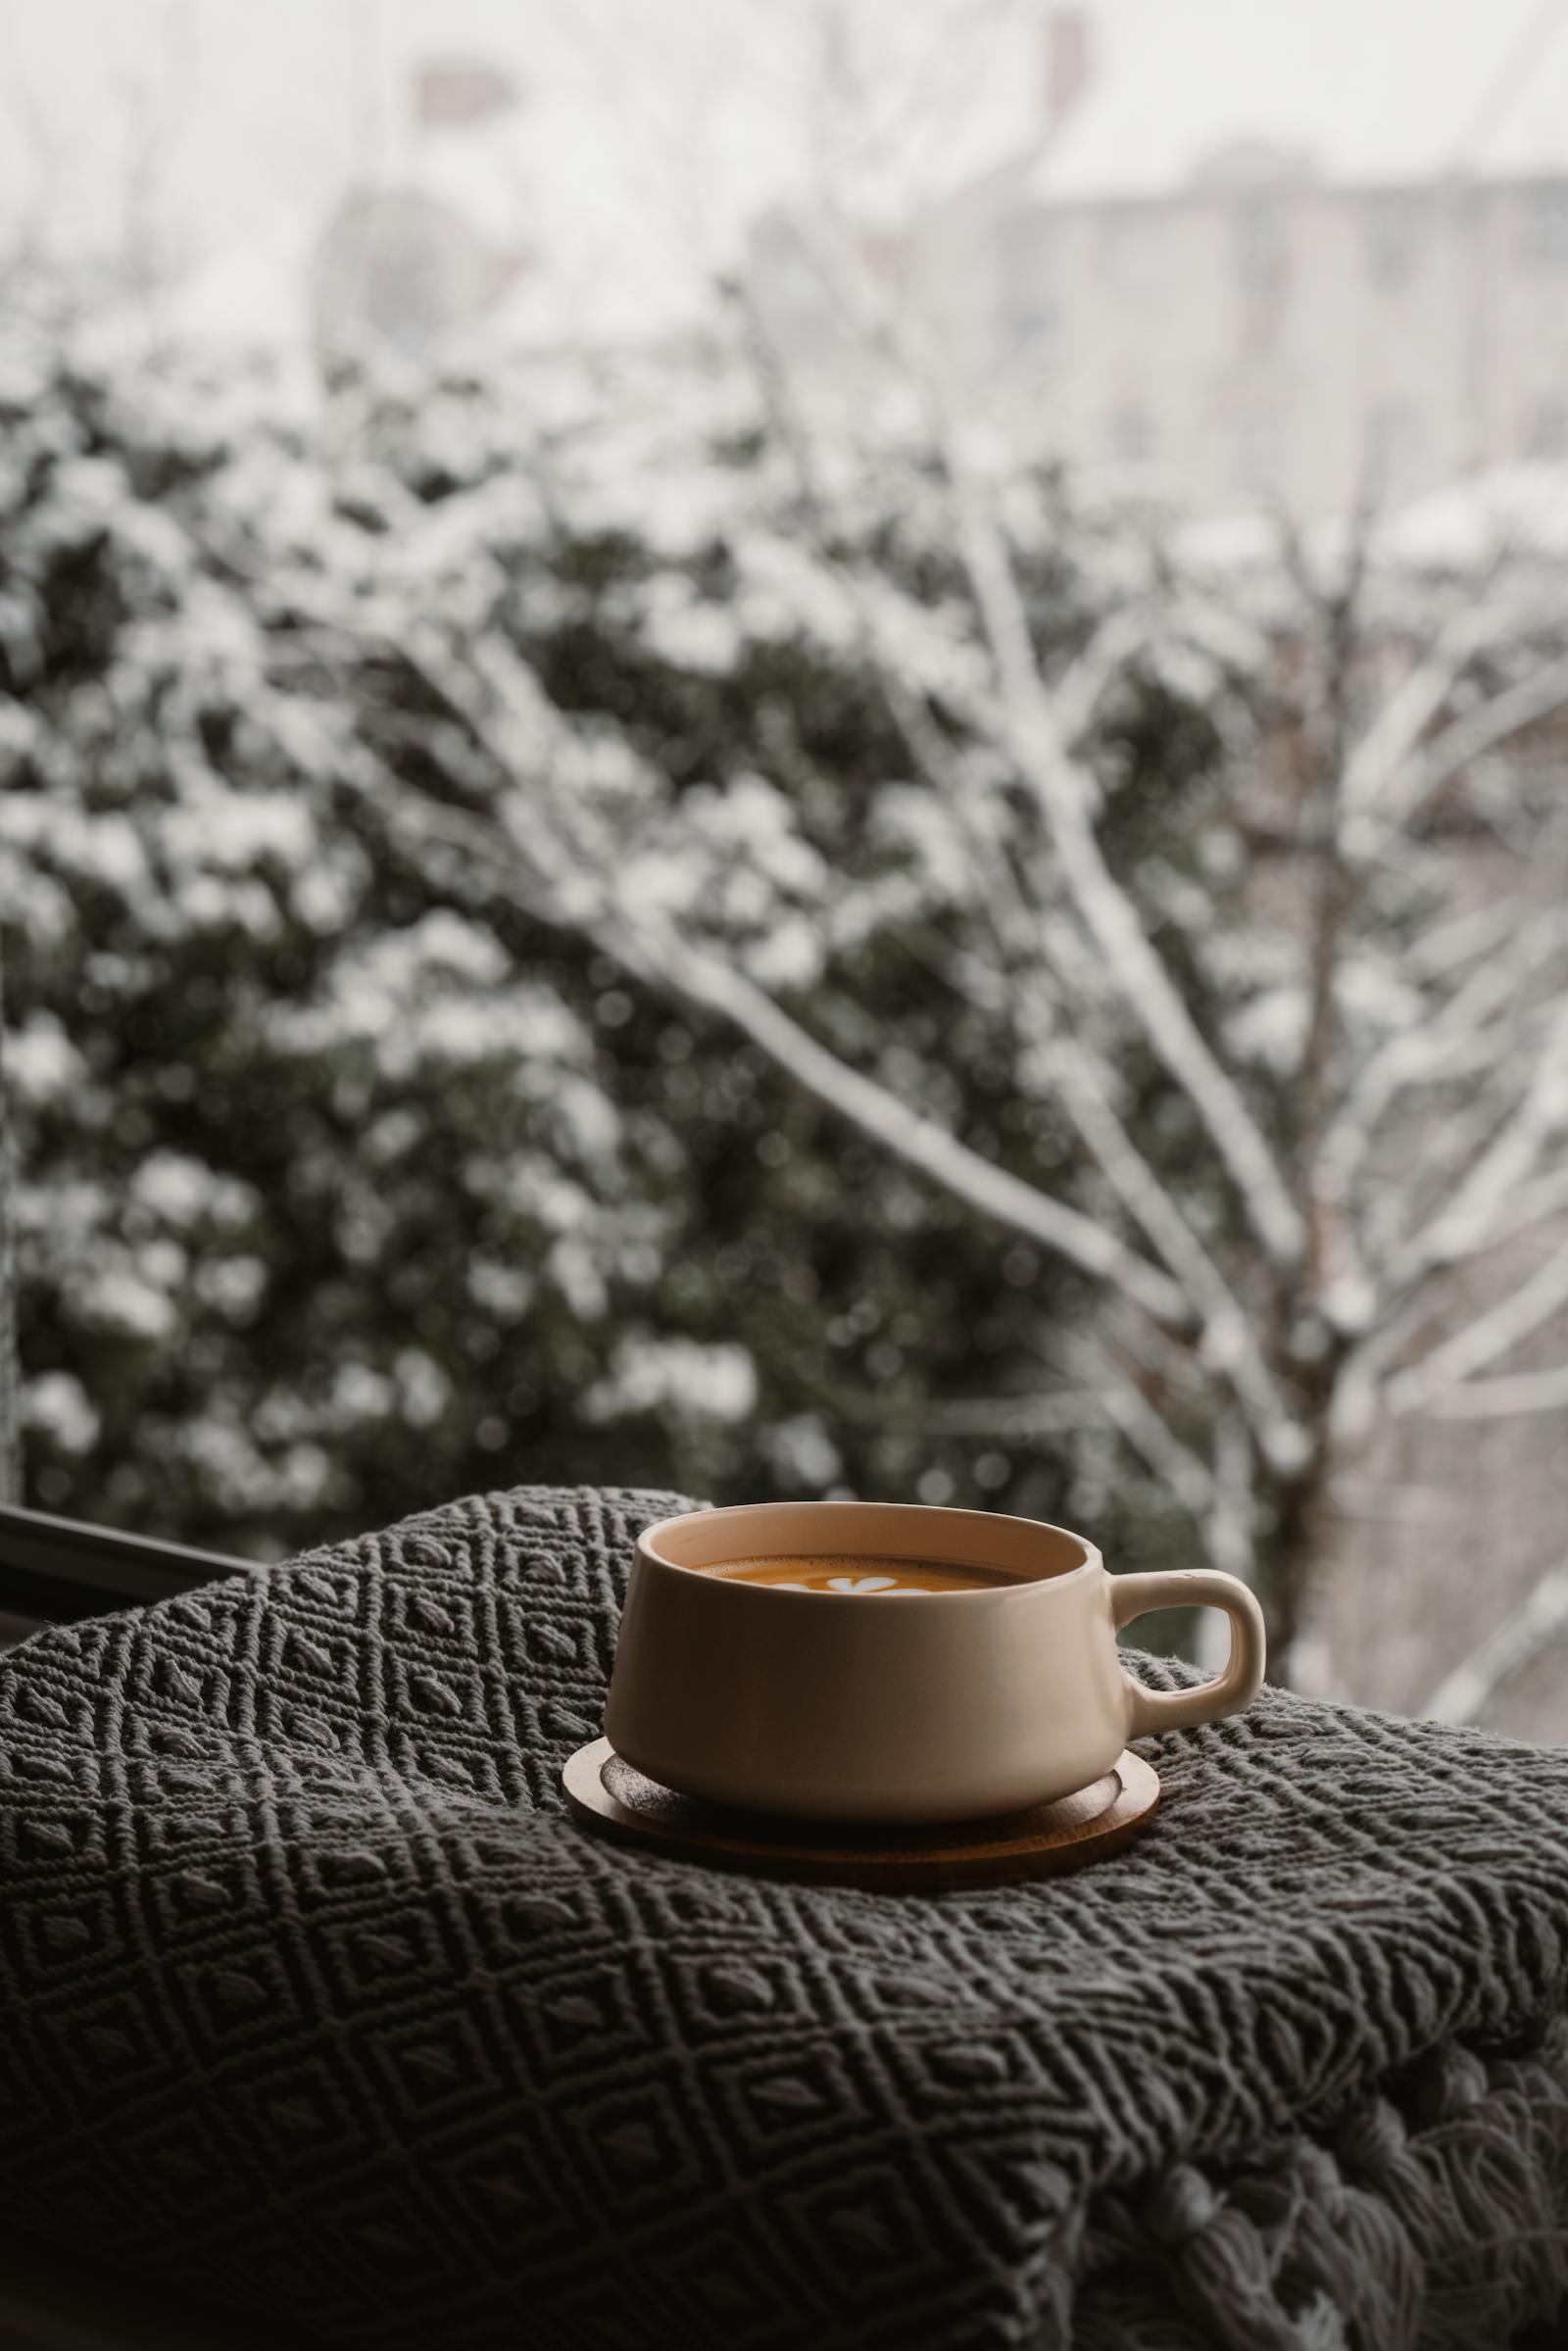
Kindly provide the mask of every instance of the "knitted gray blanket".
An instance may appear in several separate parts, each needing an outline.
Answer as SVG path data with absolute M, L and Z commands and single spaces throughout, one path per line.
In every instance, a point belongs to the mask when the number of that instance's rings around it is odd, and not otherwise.
M 1397 2351 L 1568 2337 L 1552 2321 L 1568 2288 L 1568 1757 L 1265 1693 L 1246 1718 L 1152 1747 L 1165 1789 L 1154 1827 L 1120 1857 L 1076 1876 L 1008 1890 L 923 1898 L 753 1883 L 601 1844 L 564 1818 L 557 1779 L 565 1755 L 596 1733 L 634 1533 L 679 1496 L 536 1489 L 487 1496 L 144 1610 L 39 1635 L 0 1662 L 0 2202 L 18 2223 L 276 2315 L 280 2339 L 564 2351 L 889 2351 L 1028 2345 L 1032 2351 Z

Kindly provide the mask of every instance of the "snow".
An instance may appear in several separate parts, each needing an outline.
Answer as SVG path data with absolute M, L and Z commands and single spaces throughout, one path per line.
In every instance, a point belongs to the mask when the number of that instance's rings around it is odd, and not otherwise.
M 438 910 L 408 927 L 374 940 L 339 961 L 327 995 L 306 1007 L 277 1007 L 268 1021 L 278 1044 L 306 1056 L 353 1039 L 372 1049 L 378 1066 L 389 1078 L 404 1079 L 423 1063 L 457 1066 L 514 1056 L 525 1062 L 581 1060 L 588 1052 L 588 1039 L 577 1017 L 545 986 L 511 977 L 507 955 L 494 937 L 451 910 Z
M 596 1322 L 605 1315 L 609 1300 L 608 1285 L 592 1248 L 584 1238 L 569 1230 L 552 1244 L 545 1258 L 545 1270 L 572 1312 L 585 1323 Z M 558 1210 L 566 1188 L 551 1187 Z M 586 1196 L 576 1195 L 577 1205 L 586 1208 Z M 579 1221 L 574 1213 L 571 1222 Z
M 1562 1179 L 1568 1059 L 1524 1078 L 1494 1041 L 1537 1048 L 1561 986 L 1557 940 L 1513 970 L 1527 927 L 1508 918 L 1453 949 L 1477 888 L 1546 892 L 1534 824 L 1553 772 L 1488 751 L 1507 789 L 1481 803 L 1457 772 L 1451 810 L 1512 827 L 1506 842 L 1396 828 L 1338 943 L 1330 1109 L 1350 1127 L 1338 1161 L 1297 1165 L 1292 1091 L 1305 1030 L 1311 812 L 1279 752 L 1319 739 L 1314 621 L 1270 539 L 1207 548 L 1201 582 L 1123 513 L 1051 514 L 1035 485 L 1009 500 L 990 608 L 956 592 L 952 518 L 915 465 L 885 450 L 850 496 L 866 596 L 822 565 L 773 465 L 715 464 L 707 422 L 745 404 L 705 377 L 686 416 L 675 371 L 625 368 L 599 413 L 569 414 L 583 371 L 566 366 L 535 414 L 522 380 L 438 403 L 430 435 L 466 487 L 426 507 L 410 490 L 427 457 L 416 387 L 392 416 L 369 395 L 310 430 L 250 426 L 173 530 L 127 522 L 122 469 L 69 462 L 64 514 L 44 517 L 39 545 L 109 516 L 108 571 L 136 604 L 101 675 L 67 693 L 30 685 L 27 722 L 0 721 L 24 788 L 0 800 L 9 905 L 27 920 L 58 875 L 108 894 L 107 944 L 78 953 L 113 1020 L 155 988 L 169 939 L 243 975 L 232 1036 L 318 1093 L 346 1139 L 293 1170 L 355 1285 L 397 1299 L 402 1204 L 430 1182 L 443 1120 L 467 1140 L 443 1177 L 472 1238 L 445 1302 L 465 1334 L 532 1364 L 574 1331 L 564 1385 L 598 1425 L 651 1413 L 688 1431 L 780 1411 L 773 1377 L 721 1321 L 678 1331 L 679 1244 L 695 1199 L 682 1119 L 760 1055 L 879 1152 L 878 1216 L 929 1234 L 932 1199 L 1075 1267 L 1096 1332 L 1135 1333 L 1181 1401 L 1191 1463 L 1224 1474 L 1215 1429 L 1241 1398 L 1258 1467 L 1289 1478 L 1310 1457 L 1298 1362 L 1278 1333 L 1341 1332 L 1366 1360 L 1396 1327 L 1408 1226 L 1380 1215 L 1391 1162 L 1417 1157 L 1396 1093 L 1475 1085 L 1475 1172 L 1417 1242 L 1431 1252 L 1485 1240 L 1492 1217 Z M 94 1152 L 81 1025 L 30 1012 L 11 1043 L 18 1100 L 47 1137 L 74 1117 L 67 1174 L 23 1188 L 23 1252 L 77 1340 L 132 1338 L 151 1370 L 272 1311 L 262 1202 L 187 1154 L 154 1148 L 127 1180 L 73 1183 Z M 1544 598 L 1547 486 L 1536 477 L 1388 527 L 1378 539 L 1348 716 L 1358 746 L 1426 645 L 1478 603 L 1492 640 L 1430 703 L 1434 727 L 1535 679 L 1560 612 Z M 350 1332 L 327 1401 L 233 1387 L 188 1427 L 145 1434 L 241 1510 L 329 1492 L 332 1449 L 383 1422 L 437 1438 L 466 1369 L 413 1317 L 380 1347 Z M 1115 735 L 1128 658 L 1220 723 L 1206 798 L 1165 808 L 1159 775 L 1083 723 L 1097 710 Z M 942 706 L 942 744 L 879 731 L 876 771 L 811 744 L 790 683 L 744 712 L 724 682 L 754 656 L 775 677 L 825 673 L 827 696 Z M 674 668 L 635 723 L 550 708 L 526 662 L 568 623 L 611 652 Z M 479 913 L 514 869 L 417 836 L 461 807 L 510 829 L 552 932 L 536 956 Z M 1056 647 L 1042 679 L 1004 593 L 1018 556 L 1059 571 L 1076 625 L 1106 617 L 1076 669 Z M 590 514 L 636 533 L 650 465 L 659 533 L 604 591 L 570 582 L 556 543 Z M 755 1441 L 780 1478 L 834 1485 L 856 1449 L 818 1411 L 787 1411 Z M 1107 1506 L 1139 1442 L 1123 1396 L 1121 1422 L 1076 1459 L 1080 1493 Z M 1525 520 L 1539 525 L 1524 585 L 1477 594 L 1468 566 Z M 1323 1294 L 1286 1216 L 1336 1172 Z M 665 687 L 698 709 L 706 782 L 661 751 Z M 642 1063 L 643 1038 L 685 1019 L 701 1050 Z M 1511 979 L 1488 1004 L 1465 1004 L 1465 960 Z M 274 940 L 303 918 L 273 966 L 232 934 Z M 1490 1350 L 1522 1328 L 1517 1306 L 1481 1333 Z M 412 819 L 388 856 L 371 831 L 395 812 Z M 966 1464 L 970 1487 L 1007 1474 L 995 1452 Z M 487 712 L 494 759 L 452 711 Z M 707 535 L 722 543 L 737 584 L 703 563 Z M 729 1072 L 706 1057 L 709 1034 L 737 1048 Z M 1445 1046 L 1396 1066 L 1402 1037 Z M 1392 1356 L 1366 1379 L 1375 1421 Z M 995 1074 L 1007 1118 L 976 1105 Z M 1062 668 L 1078 731 L 1057 725 Z M 915 1017 L 897 1018 L 901 957 Z M 405 756 L 437 785 L 399 782 Z M 218 584 L 232 560 L 256 584 Z
M 269 1458 L 256 1445 L 250 1431 L 216 1410 L 149 1440 L 149 1450 L 165 1449 L 189 1464 L 212 1486 L 221 1506 L 236 1514 L 280 1509 L 301 1513 L 320 1504 L 332 1483 L 331 1457 L 321 1445 L 307 1440 L 291 1444 L 277 1458 Z
M 85 1323 L 152 1342 L 170 1337 L 178 1320 L 176 1307 L 164 1287 L 146 1279 L 127 1263 L 85 1274 L 74 1286 L 76 1309 Z
M 1345 1337 L 1359 1336 L 1371 1327 L 1376 1315 L 1379 1302 L 1375 1289 L 1365 1275 L 1357 1272 L 1340 1274 L 1325 1289 L 1320 1301 L 1323 1314 L 1332 1328 Z
M 760 940 L 745 950 L 745 963 L 750 976 L 761 986 L 785 994 L 804 991 L 820 977 L 825 959 L 821 927 L 802 915 L 780 919 Z
M 42 794 L 0 793 L 0 837 L 21 848 L 46 849 L 52 857 L 83 880 L 99 881 L 128 895 L 149 884 L 148 860 L 140 835 L 129 817 L 113 810 L 101 810 L 89 817 L 78 808 L 57 803 Z
M 570 1158 L 585 1166 L 604 1166 L 618 1149 L 623 1134 L 620 1110 L 600 1085 L 553 1065 L 531 1060 L 519 1065 L 516 1081 L 519 1092 L 547 1106 L 552 1131 L 564 1142 Z
M 828 877 L 822 855 L 799 837 L 796 815 L 784 794 L 764 777 L 751 770 L 734 776 L 722 798 L 710 806 L 714 834 L 745 843 L 753 856 L 765 864 L 780 888 L 815 899 Z
M 939 1466 L 933 1466 L 922 1471 L 916 1481 L 916 1494 L 919 1500 L 927 1505 L 940 1506 L 950 1503 L 956 1490 L 956 1482 L 951 1473 Z
M 642 607 L 643 634 L 653 650 L 666 661 L 716 676 L 734 670 L 747 641 L 746 631 L 734 608 L 703 598 L 677 577 L 668 577 L 655 582 Z
M 1469 480 L 1447 486 L 1412 503 L 1390 519 L 1382 538 L 1386 558 L 1417 568 L 1472 575 L 1505 553 L 1516 559 L 1533 557 L 1556 563 L 1568 559 L 1568 466 L 1543 462 L 1491 468 Z
M 732 533 L 730 545 L 741 575 L 736 616 L 748 638 L 785 642 L 807 635 L 828 651 L 846 654 L 858 642 L 859 624 L 856 612 L 840 588 L 823 570 L 815 556 L 773 531 L 752 530 Z
M 758 1390 L 756 1366 L 747 1349 L 732 1344 L 702 1345 L 685 1339 L 661 1339 L 649 1334 L 633 1334 L 618 1343 L 611 1374 L 588 1391 L 582 1401 L 583 1416 L 592 1421 L 611 1421 L 662 1409 L 692 1418 L 738 1422 L 755 1409 Z
M 353 1361 L 340 1364 L 334 1375 L 331 1392 L 331 1408 L 335 1416 L 347 1422 L 380 1420 L 388 1417 L 393 1408 L 396 1391 L 392 1380 L 362 1362 Z
M 167 1293 L 172 1291 L 184 1281 L 189 1265 L 187 1250 L 171 1237 L 163 1236 L 142 1243 L 135 1250 L 135 1267 L 141 1280 Z
M 290 889 L 289 904 L 295 915 L 319 935 L 329 935 L 340 930 L 350 918 L 361 894 L 364 879 L 356 861 L 338 849 L 297 874 Z
M 497 1199 L 515 1214 L 538 1224 L 549 1234 L 570 1240 L 592 1229 L 596 1221 L 596 1203 L 590 1192 L 551 1158 L 525 1153 L 500 1162 L 470 1159 L 465 1177 L 477 1198 Z
M 453 1385 L 447 1375 L 429 1354 L 422 1349 L 408 1347 L 397 1352 L 393 1367 L 402 1418 L 411 1428 L 425 1429 L 432 1427 L 442 1416 L 451 1400 Z
M 466 1271 L 466 1282 L 469 1298 L 493 1320 L 505 1323 L 516 1323 L 525 1315 L 536 1294 L 537 1284 L 535 1276 L 525 1268 L 483 1257 L 470 1258 Z
M 779 1483 L 808 1493 L 826 1489 L 843 1475 L 843 1458 L 823 1419 L 815 1413 L 804 1413 L 770 1424 L 762 1434 L 762 1443 Z M 953 1492 L 951 1479 L 947 1484 L 947 1494 Z
M 86 1063 L 54 1015 L 46 1012 L 33 1013 L 21 1028 L 6 1038 L 4 1049 L 5 1081 L 19 1096 L 34 1104 L 59 1096 L 80 1084 L 86 1075 Z
M 179 806 L 167 812 L 160 830 L 166 853 L 194 871 L 204 868 L 235 874 L 246 873 L 263 858 L 274 858 L 291 870 L 305 869 L 318 853 L 318 832 L 313 812 L 297 791 L 232 790 L 211 775 L 185 773 Z
M 70 1373 L 54 1370 L 26 1381 L 21 1405 L 24 1427 L 46 1434 L 61 1450 L 74 1454 L 86 1453 L 96 1443 L 102 1422 L 79 1380 Z
M 1259 994 L 1227 1021 L 1226 1034 L 1230 1050 L 1240 1058 L 1280 1076 L 1299 1069 L 1307 1032 L 1309 1005 L 1304 989 L 1290 983 Z
M 255 1318 L 269 1282 L 269 1270 L 264 1258 L 251 1254 L 205 1258 L 195 1269 L 193 1284 L 196 1295 L 206 1303 L 213 1305 L 226 1320 L 242 1328 Z

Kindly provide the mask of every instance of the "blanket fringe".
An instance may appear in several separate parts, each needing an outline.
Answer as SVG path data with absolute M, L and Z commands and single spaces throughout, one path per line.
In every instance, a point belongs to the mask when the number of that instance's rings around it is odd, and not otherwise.
M 1568 2022 L 1553 2020 L 1530 2046 L 1489 2055 L 1453 2044 L 1440 2047 L 1320 2132 L 1298 2134 L 1263 2165 L 1208 2170 L 1188 2161 L 1174 2166 L 1151 2188 L 1105 2198 L 1093 2219 L 1068 2334 L 1047 2336 L 1077 2351 L 1475 2351 L 1478 2344 L 1503 2345 L 1568 2300 Z

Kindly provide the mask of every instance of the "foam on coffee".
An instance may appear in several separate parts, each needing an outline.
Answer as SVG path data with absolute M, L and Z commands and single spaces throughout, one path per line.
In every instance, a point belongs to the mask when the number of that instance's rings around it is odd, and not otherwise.
M 1004 1585 L 1017 1580 L 1001 1570 L 941 1561 L 859 1554 L 812 1553 L 807 1554 L 770 1554 L 714 1563 L 700 1572 L 719 1579 L 754 1583 L 785 1590 L 832 1593 L 904 1595 L 917 1593 L 963 1592 Z

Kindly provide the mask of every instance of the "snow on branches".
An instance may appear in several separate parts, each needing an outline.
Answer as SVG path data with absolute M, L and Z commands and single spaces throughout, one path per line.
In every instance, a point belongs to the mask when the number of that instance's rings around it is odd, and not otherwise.
M 190 937 L 311 963 L 300 1001 L 252 1008 L 258 1052 L 328 1061 L 362 1090 L 476 1086 L 491 1061 L 551 1113 L 533 1191 L 491 1163 L 492 1196 L 529 1200 L 528 1249 L 588 1320 L 669 1250 L 670 1216 L 636 1201 L 647 1144 L 628 1064 L 609 1068 L 575 978 L 588 960 L 618 1023 L 671 1020 L 867 1153 L 911 1231 L 946 1223 L 983 1259 L 1021 1249 L 1039 1299 L 1006 1307 L 1006 1363 L 888 1401 L 886 1464 L 994 1421 L 998 1460 L 1116 1458 L 1205 1555 L 1256 1575 L 1285 1646 L 1311 1624 L 1332 1480 L 1379 1428 L 1524 1377 L 1509 1348 L 1553 1312 L 1568 1200 L 1568 815 L 1563 802 L 1568 610 L 1550 561 L 1505 543 L 1453 559 L 1383 527 L 1205 542 L 973 448 L 938 403 L 852 449 L 803 422 L 779 371 L 744 334 L 735 346 L 587 370 L 560 358 L 505 385 L 339 386 L 316 414 L 224 409 L 222 433 L 139 431 L 102 387 L 14 391 L 0 607 L 0 846 L 8 909 L 41 966 L 92 906 L 107 920 L 103 987 Z M 734 1344 L 722 1329 L 661 1330 L 655 1274 L 581 1373 L 596 1426 L 680 1389 L 625 1369 Z M 864 1396 L 774 1393 L 761 1342 L 724 1376 L 836 1475 Z M 1485 1270 L 1524 1237 L 1541 1257 L 1519 1299 Z M 46 1025 L 19 1031 L 20 1071 L 64 1069 Z M 75 1087 L 110 1117 L 111 1067 L 89 1050 Z M 1454 1274 L 1478 1267 L 1484 1306 L 1456 1322 Z M 381 1250 L 373 1183 L 360 1187 L 361 1249 Z M 377 912 L 391 870 L 416 913 Z M 54 634 L 68 606 L 84 642 L 66 659 Z M 72 565 L 100 586 L 71 606 Z

